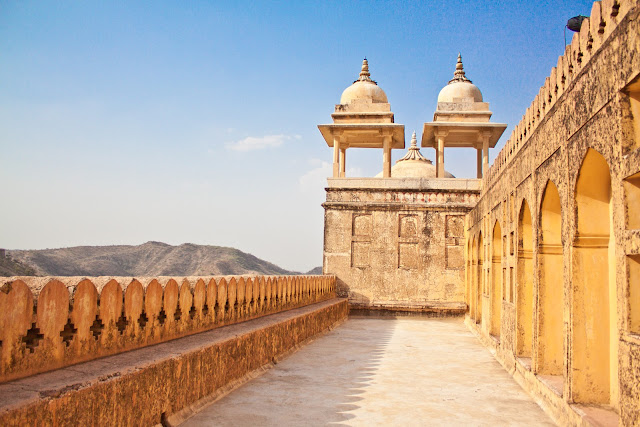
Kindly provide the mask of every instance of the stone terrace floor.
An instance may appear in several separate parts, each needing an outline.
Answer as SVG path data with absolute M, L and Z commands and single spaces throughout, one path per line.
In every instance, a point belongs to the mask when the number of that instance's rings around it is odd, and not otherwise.
M 260 376 L 206 407 L 185 422 L 183 426 L 233 426 L 400 425 L 554 425 L 544 412 L 498 363 L 465 326 L 461 319 L 434 319 L 415 317 L 350 317 L 348 321 L 297 351 Z

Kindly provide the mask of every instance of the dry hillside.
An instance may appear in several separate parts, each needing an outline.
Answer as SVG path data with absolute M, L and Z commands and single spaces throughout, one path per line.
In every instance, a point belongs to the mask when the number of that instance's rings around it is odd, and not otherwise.
M 8 250 L 7 255 L 24 265 L 32 267 L 36 275 L 67 276 L 185 276 L 208 275 L 253 274 L 300 274 L 297 272 L 289 271 L 234 248 L 188 244 L 174 246 L 159 242 L 149 242 L 136 246 L 83 246 L 57 249 L 35 250 Z

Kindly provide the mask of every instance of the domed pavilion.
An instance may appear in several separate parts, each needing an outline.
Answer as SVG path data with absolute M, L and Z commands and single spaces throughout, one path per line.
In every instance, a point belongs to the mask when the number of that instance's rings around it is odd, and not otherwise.
M 365 148 L 383 148 L 383 177 L 391 177 L 391 149 L 404 148 L 404 125 L 394 124 L 394 115 L 391 111 L 386 94 L 371 78 L 367 59 L 364 58 L 358 79 L 343 91 L 340 101 L 336 106 L 332 116 L 333 124 L 317 125 L 329 147 L 334 147 L 333 166 L 333 178 L 345 177 L 346 149 L 354 147 Z
M 439 92 L 437 103 L 437 108 L 432 122 L 424 123 L 421 143 L 421 147 L 433 147 L 436 151 L 436 177 L 445 177 L 444 162 L 444 147 L 462 147 L 477 148 L 477 178 L 482 178 L 484 170 L 488 169 L 488 149 L 494 147 L 508 125 L 490 122 L 491 113 L 488 103 L 484 102 L 481 90 L 466 77 L 461 57 L 459 53 L 453 79 Z

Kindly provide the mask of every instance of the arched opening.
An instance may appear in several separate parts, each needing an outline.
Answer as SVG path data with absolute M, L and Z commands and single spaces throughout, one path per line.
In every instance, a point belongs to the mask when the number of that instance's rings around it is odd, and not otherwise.
M 473 286 L 471 274 L 471 239 L 467 238 L 464 250 L 464 256 L 465 260 L 464 271 L 464 280 L 466 288 L 465 297 L 465 301 L 469 310 L 469 317 L 472 317 L 473 303 L 472 305 L 473 297 Z
M 492 249 L 491 268 L 491 287 L 490 291 L 491 303 L 491 313 L 490 334 L 497 337 L 500 337 L 502 297 L 502 239 L 501 228 L 497 220 L 493 229 Z
M 518 241 L 517 264 L 517 288 L 516 292 L 517 310 L 517 327 L 516 342 L 517 356 L 521 358 L 531 358 L 532 353 L 533 327 L 533 288 L 532 277 L 533 273 L 532 256 L 533 252 L 532 225 L 531 215 L 529 207 L 525 199 L 522 204 L 519 214 L 518 221 Z
M 611 195 L 611 181 L 609 167 L 603 156 L 593 149 L 588 149 L 579 172 L 575 193 L 577 221 L 577 230 L 573 245 L 573 297 L 571 369 L 572 398 L 575 402 L 608 404 L 610 402 L 612 349 L 610 325 L 617 323 L 610 318 L 610 301 L 615 302 L 615 273 L 614 244 L 610 241 L 612 224 L 610 207 Z
M 476 315 L 475 313 L 477 309 L 476 306 L 477 296 L 476 298 L 477 287 L 476 272 L 477 268 L 476 249 L 476 240 L 475 235 L 469 245 L 469 262 L 468 266 L 469 300 L 469 315 L 471 319 L 475 319 Z
M 561 207 L 559 194 L 556 186 L 552 181 L 548 181 L 544 192 L 540 209 L 540 231 L 538 263 L 538 271 L 539 277 L 537 323 L 538 334 L 536 344 L 537 351 L 536 374 L 548 376 L 560 376 L 560 378 L 549 378 L 551 384 L 561 393 L 563 388 L 563 371 L 564 361 L 563 342 L 563 308 L 564 304 L 563 289 L 563 250 L 561 236 Z
M 477 270 L 476 268 L 477 285 L 476 316 L 475 323 L 481 323 L 482 319 L 482 295 L 484 291 L 484 282 L 483 267 L 484 263 L 483 246 L 483 242 L 482 233 L 480 232 L 478 241 L 477 252 Z

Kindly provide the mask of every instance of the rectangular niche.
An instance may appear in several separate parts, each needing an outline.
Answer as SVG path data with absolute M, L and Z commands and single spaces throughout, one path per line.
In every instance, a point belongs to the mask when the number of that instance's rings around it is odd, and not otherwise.
M 352 235 L 355 236 L 370 236 L 372 231 L 372 221 L 371 214 L 353 214 Z
M 370 266 L 370 242 L 352 242 L 351 255 L 351 266 L 358 268 L 366 268 Z
M 460 215 L 446 215 L 445 234 L 445 238 L 464 238 L 464 216 Z
M 445 269 L 464 269 L 464 215 L 446 215 L 445 220 Z
M 628 291 L 629 309 L 629 331 L 640 336 L 640 255 L 627 255 L 628 273 L 628 285 L 629 293 Z
M 627 229 L 640 229 L 640 172 L 624 179 L 623 183 L 625 195 L 625 208 L 627 224 Z
M 462 269 L 464 266 L 464 261 L 463 246 L 448 245 L 446 248 L 446 269 Z
M 629 126 L 632 134 L 632 138 L 626 138 L 626 140 L 622 147 L 623 151 L 623 156 L 640 147 L 640 76 L 637 76 L 627 87 L 623 89 L 623 93 L 627 94 L 628 98 L 623 100 L 622 105 L 628 114 L 622 116 L 626 118 L 623 121 L 625 127 Z
M 416 215 L 410 215 L 401 214 L 399 217 L 399 237 L 413 237 L 417 236 L 418 232 L 418 219 Z
M 418 269 L 418 243 L 399 243 L 398 250 L 398 267 L 406 269 Z

